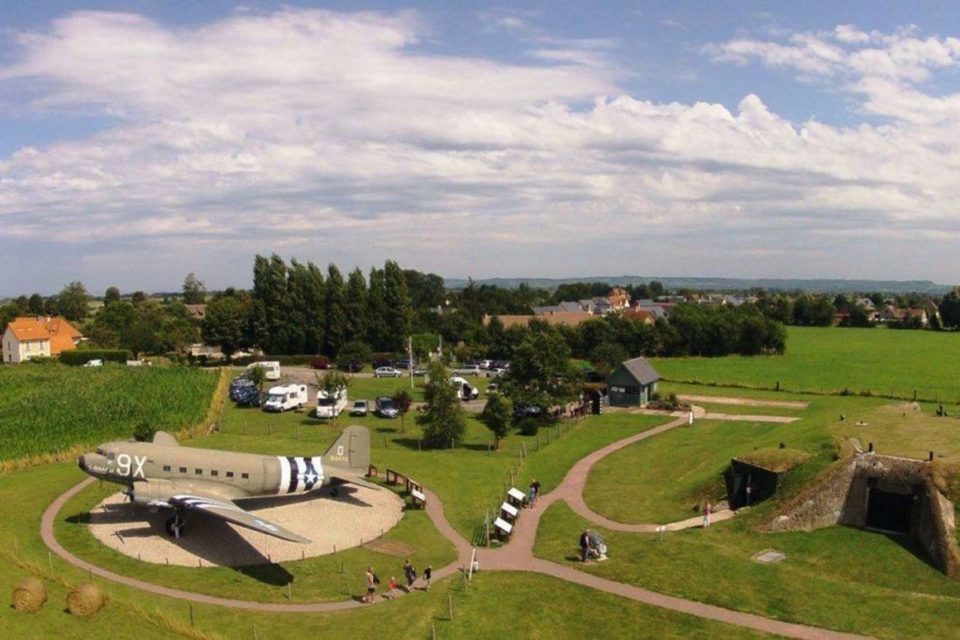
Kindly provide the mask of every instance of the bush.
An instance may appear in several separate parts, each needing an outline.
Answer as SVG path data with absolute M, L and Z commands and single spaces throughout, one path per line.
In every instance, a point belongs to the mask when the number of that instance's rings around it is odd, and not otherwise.
M 542 420 L 530 417 L 529 417 L 528 418 L 524 418 L 517 422 L 516 425 L 519 429 L 520 433 L 525 436 L 532 436 L 537 434 L 539 429 L 542 424 Z
M 98 349 L 80 349 L 76 350 L 65 351 L 60 354 L 60 362 L 67 365 L 76 366 L 80 366 L 86 364 L 89 360 L 99 359 L 105 362 L 113 362 L 124 363 L 132 357 L 130 351 L 120 349 L 116 350 Z

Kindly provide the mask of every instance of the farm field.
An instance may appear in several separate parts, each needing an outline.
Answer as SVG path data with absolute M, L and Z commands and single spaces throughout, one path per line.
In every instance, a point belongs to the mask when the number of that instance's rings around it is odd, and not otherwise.
M 700 358 L 659 358 L 652 362 L 664 379 L 774 389 L 779 381 L 781 388 L 790 391 L 839 392 L 846 389 L 855 394 L 862 391 L 912 400 L 915 389 L 921 399 L 956 404 L 960 403 L 960 332 L 900 331 L 875 328 L 866 329 L 788 327 L 787 351 L 783 356 Z
M 90 446 L 110 439 L 130 437 L 141 422 L 172 432 L 195 425 L 206 415 L 219 378 L 218 372 L 184 367 L 129 367 L 108 365 L 96 368 L 72 367 L 52 363 L 42 365 L 0 366 L 0 442 L 0 461 L 72 450 L 79 445 Z

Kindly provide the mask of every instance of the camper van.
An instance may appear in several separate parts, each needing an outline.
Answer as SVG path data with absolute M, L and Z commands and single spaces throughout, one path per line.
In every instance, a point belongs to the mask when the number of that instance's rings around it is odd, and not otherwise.
M 348 402 L 347 388 L 341 387 L 331 394 L 321 388 L 317 392 L 317 396 L 316 417 L 320 419 L 330 419 L 337 418 L 342 411 L 346 409 Z
M 453 376 L 450 380 L 451 384 L 456 388 L 460 399 L 465 401 L 477 399 L 479 396 L 479 389 L 471 384 L 465 379 L 459 376 Z
M 307 389 L 306 385 L 290 384 L 291 385 L 276 386 L 269 389 L 267 396 L 262 406 L 264 411 L 281 412 L 292 409 L 297 409 L 307 404 L 308 400 Z
M 260 367 L 264 369 L 266 380 L 278 380 L 281 376 L 280 361 L 263 361 L 261 362 L 255 362 L 250 364 L 245 368 L 249 371 L 255 367 Z

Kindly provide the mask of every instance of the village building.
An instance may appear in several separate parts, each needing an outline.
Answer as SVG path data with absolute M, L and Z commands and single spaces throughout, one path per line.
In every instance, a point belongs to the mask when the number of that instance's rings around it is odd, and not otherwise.
M 485 315 L 483 319 L 484 326 L 488 326 L 493 317 L 497 317 L 500 321 L 505 329 L 516 325 L 527 326 L 532 321 L 540 321 L 545 322 L 551 326 L 562 325 L 574 327 L 585 321 L 595 318 L 592 314 L 583 311 L 573 312 L 556 311 L 540 315 L 503 315 L 495 316 Z
M 82 334 L 63 317 L 54 317 L 40 316 L 38 317 L 18 317 L 7 325 L 2 336 L 2 362 L 10 364 L 15 364 L 37 357 L 57 357 L 61 352 L 74 349 L 82 339 Z
M 651 402 L 658 389 L 659 375 L 648 362 L 646 358 L 638 357 L 624 362 L 612 372 L 607 381 L 609 401 L 610 406 L 625 407 L 633 407 L 642 406 Z

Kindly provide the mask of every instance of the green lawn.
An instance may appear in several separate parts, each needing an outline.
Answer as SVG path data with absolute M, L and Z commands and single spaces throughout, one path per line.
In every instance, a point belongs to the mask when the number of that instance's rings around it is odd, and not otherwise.
M 763 534 L 752 531 L 750 517 L 717 524 L 709 530 L 693 529 L 663 536 L 610 532 L 594 526 L 572 512 L 564 502 L 551 506 L 541 521 L 535 552 L 540 557 L 581 568 L 602 577 L 716 605 L 784 620 L 886 638 L 955 637 L 960 620 L 960 582 L 945 577 L 925 560 L 923 552 L 904 539 L 837 526 L 808 533 Z M 609 561 L 582 566 L 577 560 L 577 533 L 587 527 L 601 531 L 610 549 Z M 775 565 L 761 565 L 750 560 L 752 555 L 769 547 L 786 553 L 787 559 Z
M 868 390 L 875 395 L 890 395 L 911 399 L 915 389 L 921 398 L 958 404 L 960 398 L 960 332 L 899 331 L 879 329 L 812 328 L 788 327 L 787 354 L 780 356 L 701 358 L 659 358 L 653 363 L 661 375 L 670 380 L 719 383 L 772 388 L 779 382 L 782 388 L 795 391 L 836 392 L 845 388 L 855 393 Z
M 372 462 L 382 471 L 389 468 L 411 476 L 437 494 L 443 502 L 447 519 L 467 539 L 473 538 L 488 509 L 498 509 L 514 469 L 514 484 L 524 489 L 532 478 L 539 478 L 544 492 L 553 489 L 577 459 L 610 442 L 663 422 L 664 418 L 613 414 L 591 418 L 580 423 L 542 429 L 539 436 L 522 436 L 514 430 L 502 441 L 498 450 L 491 450 L 492 438 L 490 431 L 472 414 L 468 414 L 467 430 L 461 445 L 454 449 L 418 450 L 420 430 L 415 421 L 416 411 L 406 417 L 404 433 L 399 419 L 382 419 L 372 415 L 362 418 L 344 416 L 334 425 L 314 419 L 305 411 L 300 413 L 269 414 L 255 409 L 236 408 L 231 405 L 224 411 L 222 431 L 208 438 L 191 440 L 189 445 L 276 455 L 308 455 L 322 453 L 334 440 L 343 426 L 354 424 L 367 426 L 371 430 Z M 520 452 L 523 445 L 528 456 L 521 461 Z
M 116 491 L 116 487 L 92 485 L 66 505 L 56 526 L 57 539 L 74 554 L 100 566 L 110 567 L 112 571 L 174 588 L 189 586 L 189 590 L 223 597 L 271 602 L 309 602 L 338 601 L 363 594 L 363 575 L 366 567 L 373 565 L 383 574 L 402 574 L 403 559 L 409 558 L 415 567 L 423 567 L 428 563 L 436 567 L 445 566 L 456 558 L 455 548 L 439 534 L 424 511 L 407 511 L 397 526 L 385 533 L 384 540 L 406 544 L 414 551 L 408 556 L 400 558 L 359 547 L 331 554 L 259 568 L 245 568 L 237 570 L 225 567 L 209 567 L 199 570 L 190 567 L 157 565 L 138 561 L 102 545 L 89 533 L 84 515 L 103 498 Z

